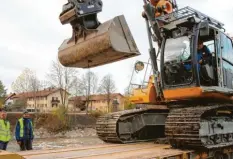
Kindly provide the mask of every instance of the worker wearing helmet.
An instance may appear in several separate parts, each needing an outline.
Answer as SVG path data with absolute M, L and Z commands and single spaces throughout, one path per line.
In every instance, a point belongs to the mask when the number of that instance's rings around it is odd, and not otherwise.
M 8 142 L 9 142 L 11 138 L 10 125 L 9 121 L 6 120 L 7 116 L 7 113 L 4 111 L 6 110 L 0 109 L 0 149 L 2 150 L 6 150 L 7 148 Z
M 16 125 L 15 135 L 18 145 L 19 143 L 20 149 L 21 151 L 28 150 L 32 150 L 32 142 L 34 138 L 33 125 L 29 115 L 28 111 L 24 111 L 23 113 L 23 117 L 19 119 Z

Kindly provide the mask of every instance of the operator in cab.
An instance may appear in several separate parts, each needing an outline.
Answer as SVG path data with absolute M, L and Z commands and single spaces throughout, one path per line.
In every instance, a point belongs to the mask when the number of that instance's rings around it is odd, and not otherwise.
M 204 45 L 202 40 L 200 40 L 199 39 L 198 44 L 197 59 L 198 71 L 200 71 L 201 65 L 209 62 L 211 55 L 211 53 L 209 49 L 206 45 Z M 185 64 L 184 66 L 186 70 L 190 72 L 191 70 L 192 72 L 192 64 Z
M 197 67 L 201 67 L 200 66 L 199 64 L 208 63 L 210 59 L 211 55 L 211 53 L 209 49 L 206 45 L 204 45 L 202 40 L 199 40 L 198 43 L 198 55 L 197 53 L 198 57 L 198 64 L 199 66 Z

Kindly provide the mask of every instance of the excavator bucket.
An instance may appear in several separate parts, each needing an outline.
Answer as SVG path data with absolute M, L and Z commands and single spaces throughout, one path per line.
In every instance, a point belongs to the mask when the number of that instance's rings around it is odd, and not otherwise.
M 89 68 L 95 67 L 107 64 L 126 59 L 140 55 L 137 47 L 133 37 L 128 26 L 124 16 L 120 15 L 100 25 L 82 38 L 76 39 L 73 37 L 70 39 L 65 40 L 59 48 L 58 57 L 61 64 L 66 67 Z

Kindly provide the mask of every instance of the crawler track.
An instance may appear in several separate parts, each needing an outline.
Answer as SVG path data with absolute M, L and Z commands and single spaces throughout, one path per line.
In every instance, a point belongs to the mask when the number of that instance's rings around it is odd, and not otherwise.
M 130 110 L 108 114 L 99 118 L 97 122 L 97 133 L 100 139 L 106 142 L 117 143 L 129 143 L 134 142 L 154 140 L 160 138 L 166 137 L 169 141 L 172 146 L 176 148 L 194 148 L 207 149 L 222 148 L 233 145 L 233 105 L 224 105 L 204 106 L 199 106 L 183 108 L 176 108 L 170 109 L 169 115 L 167 109 L 158 109 L 158 106 L 153 107 L 155 108 Z
M 218 106 L 211 106 L 207 107 L 203 106 L 193 107 L 188 108 L 174 109 L 170 110 L 169 116 L 166 121 L 165 134 L 169 140 L 172 146 L 179 147 L 206 148 L 210 149 L 215 148 L 219 148 L 228 146 L 233 145 L 233 107 L 231 106 L 222 105 Z
M 100 139 L 106 142 L 117 143 L 126 143 L 142 141 L 158 138 L 164 137 L 165 122 L 168 111 L 168 109 L 164 106 L 156 106 L 155 108 L 151 108 L 139 109 L 129 110 L 118 112 L 108 114 L 100 117 L 97 122 L 97 133 Z

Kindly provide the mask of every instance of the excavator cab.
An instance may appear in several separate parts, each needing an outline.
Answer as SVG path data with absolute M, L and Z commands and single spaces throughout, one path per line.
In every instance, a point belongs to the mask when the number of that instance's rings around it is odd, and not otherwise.
M 68 0 L 68 3 L 63 6 L 63 10 L 59 17 L 60 21 L 63 25 L 68 24 L 72 25 L 73 32 L 72 37 L 64 41 L 59 48 L 58 56 L 60 63 L 66 67 L 89 68 L 111 63 L 117 61 L 122 60 L 140 55 L 139 51 L 128 26 L 124 16 L 122 15 L 116 17 L 103 23 L 98 22 L 97 14 L 102 11 L 103 4 L 101 0 Z
M 184 99 L 204 97 L 207 93 L 219 93 L 223 95 L 229 95 L 233 93 L 233 66 L 232 62 L 233 56 L 233 48 L 232 41 L 224 32 L 223 24 L 218 21 L 199 12 L 191 8 L 186 7 L 171 15 L 161 17 L 168 23 L 162 27 L 163 37 L 161 56 L 161 74 L 164 97 L 168 100 L 179 99 Z

